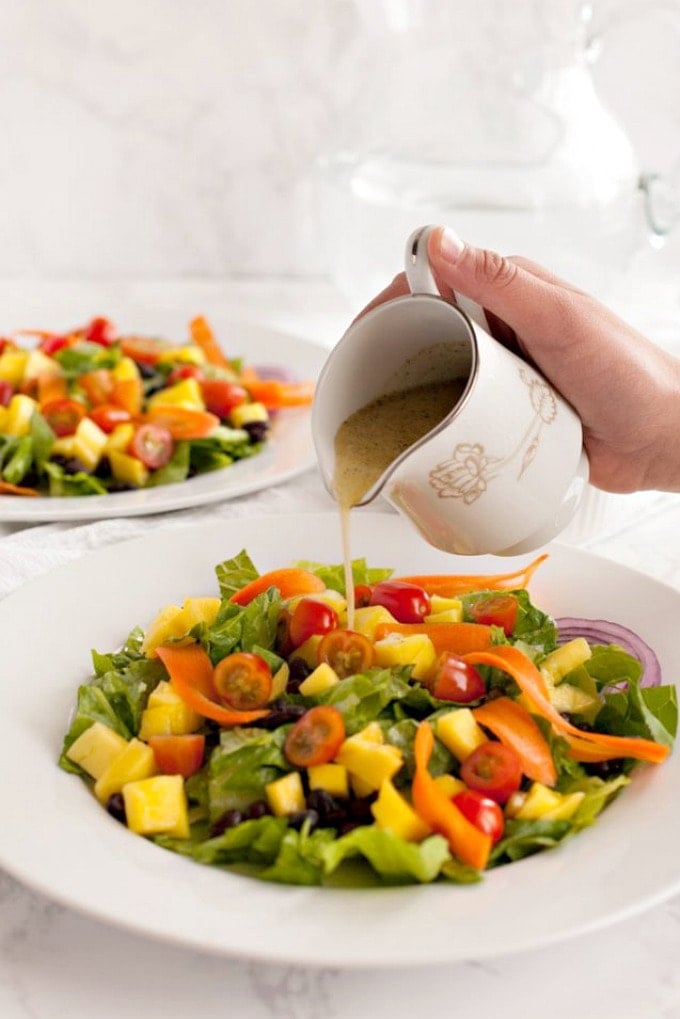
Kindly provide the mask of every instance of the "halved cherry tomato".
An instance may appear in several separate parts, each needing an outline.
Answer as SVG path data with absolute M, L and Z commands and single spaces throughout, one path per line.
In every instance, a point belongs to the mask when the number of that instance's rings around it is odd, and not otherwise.
M 462 791 L 453 797 L 453 803 L 472 824 L 491 838 L 493 844 L 499 841 L 503 834 L 504 828 L 504 816 L 501 808 L 496 801 L 483 795 L 479 791 L 467 789 Z
M 138 336 L 123 336 L 120 341 L 123 354 L 138 363 L 153 367 L 168 350 L 168 345 L 162 341 L 152 337 Z
M 200 384 L 204 379 L 204 373 L 200 366 L 192 364 L 179 364 L 172 369 L 169 374 L 167 380 L 168 384 L 172 384 L 190 378 L 196 379 Z
M 351 675 L 355 675 L 364 671 L 372 666 L 375 660 L 375 648 L 367 637 L 355 631 L 343 629 L 335 629 L 323 636 L 317 651 L 317 656 L 319 663 L 328 663 L 341 679 Z
M 104 403 L 90 410 L 89 416 L 98 426 L 105 433 L 109 434 L 120 424 L 126 423 L 131 420 L 131 416 L 129 412 L 123 408 L 112 404 Z
M 38 348 L 41 352 L 48 356 L 52 356 L 61 350 L 73 344 L 78 339 L 71 336 L 55 335 L 47 335 L 41 341 Z
M 430 613 L 431 605 L 430 597 L 422 588 L 410 583 L 387 580 L 375 585 L 372 592 L 370 605 L 385 607 L 399 623 L 419 623 Z
M 129 453 L 150 469 L 157 469 L 166 465 L 172 457 L 174 445 L 172 436 L 167 428 L 153 424 L 143 424 L 136 428 L 128 449 Z
M 444 652 L 439 658 L 431 673 L 427 678 L 427 685 L 433 695 L 438 699 L 461 703 L 469 703 L 479 699 L 486 694 L 486 686 L 479 671 L 461 658 L 451 652 Z
M 335 757 L 345 737 L 345 726 L 343 716 L 337 708 L 329 705 L 317 705 L 306 712 L 292 727 L 288 733 L 284 745 L 284 753 L 289 762 L 297 767 L 308 767 L 327 763 Z
M 8 381 L 0 379 L 0 406 L 7 407 L 14 393 L 13 387 Z
M 117 340 L 117 332 L 115 326 L 107 319 L 103 317 L 96 317 L 85 327 L 84 334 L 84 339 L 89 342 L 98 344 L 105 347 L 112 345 Z
M 371 604 L 372 588 L 368 585 L 359 584 L 354 586 L 354 602 L 355 608 L 360 608 L 367 607 Z
M 217 416 L 204 411 L 186 407 L 165 405 L 150 408 L 144 417 L 146 421 L 163 426 L 167 429 L 175 440 L 179 441 L 204 438 L 212 434 L 220 424 L 220 420 Z
M 247 605 L 256 597 L 271 587 L 276 587 L 284 600 L 299 595 L 310 594 L 324 590 L 326 585 L 316 574 L 298 567 L 287 567 L 270 571 L 253 580 L 231 596 L 230 601 L 241 606 Z
M 293 611 L 289 629 L 290 638 L 294 647 L 299 647 L 311 636 L 315 634 L 326 634 L 337 628 L 339 622 L 338 615 L 334 609 L 323 602 L 308 598 L 303 598 L 298 602 Z
M 66 398 L 52 401 L 41 407 L 41 413 L 54 433 L 60 437 L 74 434 L 79 423 L 86 414 L 86 409 L 83 403 L 75 400 Z
M 272 675 L 270 667 L 264 659 L 254 653 L 246 652 L 236 652 L 227 656 L 217 663 L 213 671 L 213 683 L 219 698 L 230 707 L 238 711 L 249 711 L 263 707 L 267 702 L 271 694 L 272 684 Z
M 495 594 L 480 599 L 472 604 L 469 609 L 469 614 L 474 622 L 491 626 L 497 626 L 503 628 L 506 636 L 511 636 L 514 630 L 518 612 L 518 602 L 515 596 L 508 594 Z
M 522 779 L 522 769 L 520 759 L 516 753 L 498 741 L 487 741 L 476 748 L 463 762 L 460 769 L 460 777 L 470 789 L 476 790 L 498 803 L 505 803 L 519 787 Z
M 239 385 L 222 379 L 204 379 L 200 384 L 201 391 L 207 410 L 221 418 L 226 418 L 233 409 L 247 401 L 248 395 L 246 389 Z
M 78 379 L 78 385 L 83 389 L 91 407 L 95 407 L 109 402 L 113 391 L 114 383 L 114 379 L 109 369 L 98 369 L 82 374 Z
M 161 660 L 167 671 L 174 689 L 186 704 L 199 714 L 218 722 L 221 726 L 246 725 L 268 714 L 267 709 L 244 712 L 227 708 L 217 702 L 213 679 L 213 666 L 207 653 L 199 644 L 183 645 L 176 644 L 156 647 L 155 653 Z
M 159 770 L 162 774 L 179 774 L 186 778 L 199 771 L 203 763 L 205 747 L 205 737 L 202 733 L 176 735 L 157 735 L 148 737 L 148 743 L 152 750 Z

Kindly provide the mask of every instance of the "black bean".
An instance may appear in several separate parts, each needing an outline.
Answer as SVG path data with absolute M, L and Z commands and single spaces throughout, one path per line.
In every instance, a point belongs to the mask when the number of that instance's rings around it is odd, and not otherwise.
M 118 821 L 125 824 L 126 822 L 126 815 L 124 799 L 121 793 L 115 793 L 110 796 L 106 804 L 106 808 L 109 814 Z
M 289 669 L 289 675 L 287 687 L 287 691 L 293 693 L 297 692 L 301 683 L 312 673 L 313 669 L 309 666 L 305 660 L 299 657 L 293 657 L 288 661 Z
M 309 822 L 309 830 L 313 830 L 319 824 L 319 816 L 315 810 L 308 809 L 288 816 L 288 826 L 297 830 L 301 829 L 305 822 Z
M 260 818 L 271 814 L 271 810 L 267 802 L 263 800 L 259 800 L 252 803 L 247 809 L 244 814 L 244 820 L 256 820 Z
M 74 457 L 67 457 L 60 455 L 55 455 L 50 459 L 55 463 L 62 467 L 62 468 L 66 474 L 75 474 L 81 472 L 89 473 L 88 469 L 81 461 Z
M 273 701 L 270 706 L 272 710 L 265 716 L 250 723 L 252 727 L 259 727 L 268 730 L 273 730 L 284 724 L 296 721 L 305 713 L 306 709 L 301 705 L 285 701 Z
M 237 809 L 229 809 L 222 814 L 213 824 L 210 829 L 210 837 L 217 837 L 221 835 L 227 830 L 236 826 L 244 820 L 242 812 Z
M 260 442 L 264 439 L 269 429 L 268 421 L 254 421 L 243 424 L 243 428 L 248 434 L 252 443 Z

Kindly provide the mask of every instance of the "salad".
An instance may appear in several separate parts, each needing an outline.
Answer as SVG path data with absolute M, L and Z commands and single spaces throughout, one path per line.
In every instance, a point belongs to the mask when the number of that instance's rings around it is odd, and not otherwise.
M 134 628 L 118 651 L 93 654 L 94 675 L 81 689 L 58 763 L 85 780 L 103 809 L 133 832 L 196 861 L 272 881 L 310 886 L 479 881 L 486 871 L 553 848 L 588 827 L 629 782 L 636 766 L 661 764 L 671 751 L 677 724 L 676 687 L 662 684 L 656 655 L 636 634 L 611 622 L 552 618 L 533 603 L 527 587 L 544 555 L 519 572 L 490 576 L 392 576 L 392 570 L 369 567 L 363 558 L 352 562 L 354 591 L 345 592 L 343 567 L 302 561 L 261 575 L 245 550 L 215 567 L 219 593 L 163 607 L 144 629 Z
M 0 494 L 21 497 L 99 495 L 178 482 L 258 453 L 267 439 L 271 414 L 285 408 L 311 404 L 313 383 L 293 382 L 282 369 L 256 369 L 225 356 L 204 316 L 191 321 L 189 341 L 180 346 L 155 337 L 120 334 L 109 320 L 97 317 L 83 327 L 60 334 L 30 331 L 0 340 Z M 31 346 L 20 345 L 25 334 Z

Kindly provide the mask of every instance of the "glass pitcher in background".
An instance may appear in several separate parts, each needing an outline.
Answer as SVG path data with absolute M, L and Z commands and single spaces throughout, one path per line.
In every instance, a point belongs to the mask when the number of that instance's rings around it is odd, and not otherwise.
M 640 176 L 632 144 L 612 114 L 602 105 L 593 85 L 590 68 L 594 53 L 590 5 L 576 0 L 446 0 L 355 0 L 363 29 L 354 65 L 356 92 L 330 152 L 319 159 L 320 208 L 331 274 L 346 296 L 360 307 L 384 286 L 394 272 L 394 255 L 407 235 L 422 222 L 444 222 L 477 245 L 529 257 L 602 298 L 621 276 L 645 235 L 645 207 L 639 191 Z

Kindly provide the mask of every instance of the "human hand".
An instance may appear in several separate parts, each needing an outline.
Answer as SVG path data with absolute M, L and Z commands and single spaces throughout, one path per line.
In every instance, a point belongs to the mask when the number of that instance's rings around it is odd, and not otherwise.
M 430 264 L 443 298 L 453 300 L 456 291 L 484 307 L 494 337 L 532 361 L 573 407 L 583 422 L 585 448 L 590 462 L 590 482 L 609 492 L 631 492 L 644 489 L 680 491 L 680 361 L 654 344 L 594 298 L 522 257 L 502 257 L 494 252 L 465 245 L 449 229 L 433 229 L 427 242 Z M 365 310 L 410 291 L 404 274 L 400 274 Z

